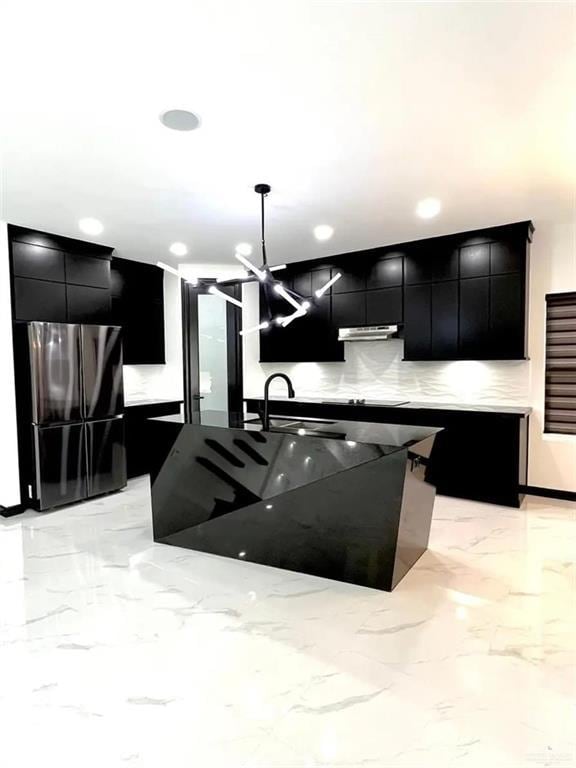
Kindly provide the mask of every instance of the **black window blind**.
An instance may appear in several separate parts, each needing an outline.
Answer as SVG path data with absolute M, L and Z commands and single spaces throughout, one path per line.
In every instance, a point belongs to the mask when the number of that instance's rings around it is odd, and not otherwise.
M 546 353 L 545 408 L 545 432 L 553 433 L 576 434 L 576 291 L 567 293 L 551 294 L 546 296 Z

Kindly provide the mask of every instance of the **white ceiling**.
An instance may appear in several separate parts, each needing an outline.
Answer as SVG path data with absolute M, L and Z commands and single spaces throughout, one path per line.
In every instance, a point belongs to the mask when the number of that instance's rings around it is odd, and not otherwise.
M 88 216 L 100 219 L 106 230 L 97 240 L 116 247 L 118 255 L 149 261 L 229 262 L 238 241 L 258 242 L 258 199 L 251 189 L 257 181 L 271 183 L 267 246 L 273 264 L 546 215 L 560 206 L 570 206 L 573 191 L 576 125 L 573 120 L 575 3 L 519 3 L 249 2 L 65 3 L 56 1 L 12 4 L 1 49 L 3 80 L 2 149 L 5 168 L 1 217 L 15 223 L 82 238 L 77 219 Z M 189 108 L 202 116 L 202 128 L 193 134 L 168 131 L 157 119 L 168 108 Z M 416 202 L 427 195 L 442 199 L 442 214 L 426 222 L 414 216 Z M 336 227 L 332 241 L 316 242 L 311 229 L 322 222 Z M 190 256 L 180 261 L 168 253 L 168 245 L 178 239 L 190 245 Z

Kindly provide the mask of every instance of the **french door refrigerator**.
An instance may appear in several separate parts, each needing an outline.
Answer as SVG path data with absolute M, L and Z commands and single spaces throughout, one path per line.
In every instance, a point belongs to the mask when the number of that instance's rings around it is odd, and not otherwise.
M 39 509 L 44 510 L 119 489 L 126 485 L 126 464 L 124 438 L 121 327 L 33 322 L 26 326 L 31 401 L 30 405 L 35 487 L 32 494 Z

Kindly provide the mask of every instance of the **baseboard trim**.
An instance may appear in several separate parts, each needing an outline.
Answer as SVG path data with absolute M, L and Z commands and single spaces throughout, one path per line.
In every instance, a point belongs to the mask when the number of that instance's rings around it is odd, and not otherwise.
M 14 506 L 6 507 L 0 504 L 0 516 L 7 518 L 24 512 L 25 508 L 24 504 L 12 505 Z
M 525 494 L 545 497 L 557 499 L 561 500 L 576 501 L 576 492 L 532 486 L 521 486 L 520 492 Z

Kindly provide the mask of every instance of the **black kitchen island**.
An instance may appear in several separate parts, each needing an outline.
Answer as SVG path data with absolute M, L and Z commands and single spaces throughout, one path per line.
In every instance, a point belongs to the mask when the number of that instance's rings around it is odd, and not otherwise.
M 274 418 L 269 431 L 263 431 L 258 418 L 243 415 L 208 412 L 196 415 L 186 424 L 181 416 L 167 416 L 150 420 L 152 509 L 154 541 L 384 590 L 392 590 L 427 548 L 435 495 L 434 474 L 434 445 L 438 428 L 339 421 L 327 422 Z

